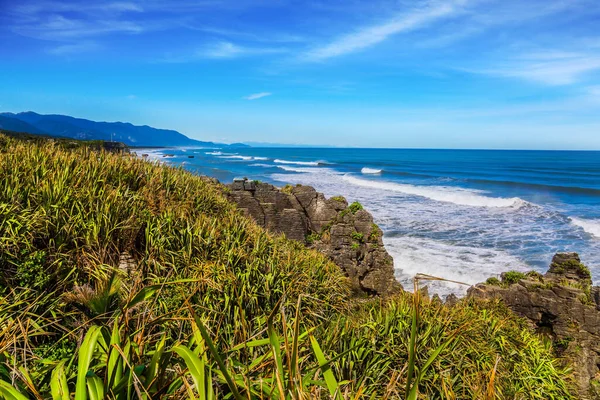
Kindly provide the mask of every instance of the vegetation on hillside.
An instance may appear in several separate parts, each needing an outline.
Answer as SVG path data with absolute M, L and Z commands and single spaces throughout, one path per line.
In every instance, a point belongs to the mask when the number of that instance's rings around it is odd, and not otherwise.
M 555 366 L 551 349 L 499 304 L 464 301 L 451 308 L 407 293 L 388 300 L 352 300 L 345 276 L 326 257 L 300 244 L 265 232 L 226 201 L 220 186 L 179 169 L 81 146 L 69 150 L 52 141 L 24 141 L 0 135 L 0 397 L 11 399 L 191 398 L 280 399 L 317 398 L 568 399 L 567 372 Z

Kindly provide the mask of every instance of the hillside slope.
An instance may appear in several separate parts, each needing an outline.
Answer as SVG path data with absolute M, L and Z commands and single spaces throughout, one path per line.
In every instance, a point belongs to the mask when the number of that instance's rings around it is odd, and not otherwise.
M 385 301 L 350 298 L 348 279 L 325 256 L 294 241 L 267 233 L 226 200 L 224 187 L 180 169 L 81 147 L 69 151 L 52 142 L 25 143 L 0 135 L 0 396 L 15 398 L 69 398 L 69 393 L 96 398 L 188 398 L 199 395 L 238 399 L 367 398 L 434 398 L 569 399 L 568 373 L 556 367 L 551 350 L 518 319 L 496 303 L 464 301 L 451 308 L 405 292 Z
M 0 117 L 5 121 L 12 121 L 13 126 L 3 128 L 9 130 L 32 133 L 44 133 L 54 136 L 67 137 L 82 140 L 112 140 L 122 142 L 131 146 L 207 146 L 211 147 L 228 145 L 220 145 L 210 142 L 194 140 L 174 130 L 159 129 L 147 126 L 136 126 L 129 123 L 117 122 L 99 122 L 62 115 L 44 115 L 33 112 L 23 112 L 19 113 L 0 113 Z M 21 129 L 16 128 L 17 121 L 24 123 Z M 37 131 L 32 131 L 29 127 L 33 127 Z
M 43 135 L 47 133 L 34 126 L 18 119 L 2 115 L 0 115 L 0 129 L 18 132 L 27 132 L 27 133 Z

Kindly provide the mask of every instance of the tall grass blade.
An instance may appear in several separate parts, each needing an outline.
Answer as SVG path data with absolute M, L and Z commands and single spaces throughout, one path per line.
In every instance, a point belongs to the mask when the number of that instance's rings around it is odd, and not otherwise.
M 65 361 L 61 361 L 54 369 L 51 376 L 50 387 L 51 385 L 51 393 L 53 400 L 70 400 L 70 394 L 68 386 L 67 379 L 65 372 Z
M 22 394 L 16 389 L 9 384 L 4 381 L 0 380 L 0 394 L 4 399 L 9 400 L 28 400 L 28 397 L 27 397 Z
M 101 333 L 101 328 L 94 325 L 89 329 L 79 350 L 79 356 L 77 372 L 76 390 L 75 395 L 75 400 L 87 400 L 86 378 L 99 337 Z
M 339 385 L 337 381 L 323 352 L 322 351 L 320 346 L 314 336 L 310 334 L 310 339 L 312 348 L 315 355 L 320 366 L 327 386 L 331 396 L 335 398 L 339 393 Z
M 86 380 L 87 385 L 90 397 L 90 400 L 104 400 L 104 386 L 102 381 L 99 377 L 92 373 L 89 373 Z
M 207 391 L 213 389 L 206 387 L 206 368 L 204 361 L 193 353 L 190 349 L 182 345 L 177 345 L 173 349 L 184 361 L 195 384 L 200 400 L 206 400 Z
M 215 360 L 228 386 L 232 393 L 233 397 L 237 400 L 244 400 L 244 399 L 239 392 L 236 385 L 229 372 L 221 356 L 213 342 L 206 328 L 202 322 L 199 318 L 195 313 L 191 307 L 188 308 L 193 316 L 195 323 L 208 347 L 210 352 L 212 356 Z

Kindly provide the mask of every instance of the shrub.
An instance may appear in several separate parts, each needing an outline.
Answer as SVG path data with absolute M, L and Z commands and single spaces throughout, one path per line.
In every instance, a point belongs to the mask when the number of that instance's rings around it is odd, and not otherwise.
M 534 270 L 530 271 L 525 274 L 528 279 L 535 280 L 542 282 L 543 282 L 543 275 L 536 271 L 532 271 Z
M 526 275 L 524 273 L 517 271 L 510 271 L 503 273 L 501 276 L 502 279 L 502 283 L 506 285 L 510 285 L 516 283 L 520 280 L 525 279 Z
M 488 285 L 499 286 L 501 285 L 501 281 L 497 278 L 495 277 L 491 277 L 487 279 L 485 283 Z
M 317 241 L 321 239 L 321 235 L 317 233 L 311 233 L 306 236 L 306 241 L 308 244 L 312 244 Z
M 540 361 L 553 359 L 551 345 L 528 330 L 526 322 L 516 317 L 499 301 L 461 300 L 455 307 L 447 307 L 437 302 L 423 301 L 419 307 L 418 315 L 416 351 L 416 366 L 423 366 L 437 350 L 441 350 L 429 368 L 421 377 L 419 391 L 423 398 L 432 399 L 458 398 L 463 399 L 481 398 L 489 387 L 491 371 L 497 363 L 493 398 L 517 398 L 538 399 L 559 398 L 572 399 L 564 379 L 568 372 L 559 368 L 557 362 Z M 371 398 L 403 398 L 406 375 L 410 345 L 413 303 L 412 294 L 404 293 L 382 305 L 379 300 L 363 303 L 352 315 L 338 317 L 319 335 L 321 346 L 328 357 L 340 357 L 333 367 L 337 379 L 350 382 L 350 389 L 360 389 Z M 390 389 L 390 381 L 395 381 L 395 389 Z M 395 390 L 396 396 L 390 396 L 390 390 Z
M 380 230 L 378 226 L 374 223 L 372 223 L 371 226 L 371 232 L 370 232 L 368 240 L 371 242 L 377 242 L 379 239 L 381 231 Z
M 364 242 L 364 236 L 363 234 L 356 231 L 354 232 L 352 232 L 351 235 L 352 239 L 357 241 L 361 243 Z
M 364 209 L 363 208 L 363 207 L 360 203 L 355 201 L 348 206 L 348 209 L 354 214 L 360 210 Z

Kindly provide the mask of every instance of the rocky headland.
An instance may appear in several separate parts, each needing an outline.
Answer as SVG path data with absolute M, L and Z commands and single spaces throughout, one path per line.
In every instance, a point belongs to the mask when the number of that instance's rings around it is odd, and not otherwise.
M 548 271 L 543 275 L 536 272 L 523 273 L 515 272 L 508 272 L 501 275 L 501 279 L 491 278 L 485 283 L 475 285 L 468 290 L 468 296 L 481 299 L 500 299 L 516 314 L 525 318 L 534 330 L 546 336 L 553 341 L 556 353 L 572 369 L 578 390 L 578 399 L 600 399 L 600 287 L 592 285 L 590 272 L 576 253 L 558 253 L 554 257 Z
M 273 232 L 285 234 L 287 238 L 299 241 L 325 254 L 342 269 L 351 282 L 355 292 L 361 294 L 387 296 L 403 290 L 400 284 L 394 277 L 393 259 L 384 248 L 381 229 L 374 223 L 372 215 L 358 203 L 348 204 L 345 198 L 340 196 L 327 199 L 323 194 L 316 191 L 313 187 L 300 185 L 278 188 L 270 184 L 243 179 L 235 181 L 229 185 L 228 198 L 261 226 Z

